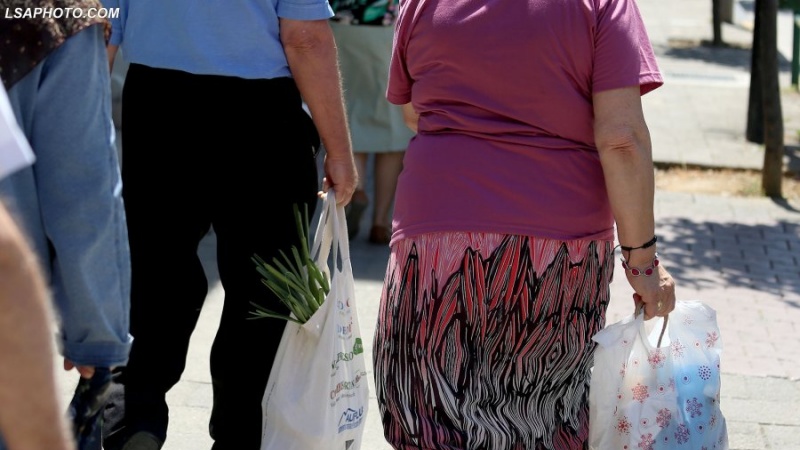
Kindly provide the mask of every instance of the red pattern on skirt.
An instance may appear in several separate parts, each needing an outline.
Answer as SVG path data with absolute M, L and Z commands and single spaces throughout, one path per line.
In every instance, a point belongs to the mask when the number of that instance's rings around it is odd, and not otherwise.
M 584 449 L 588 435 L 588 385 L 594 345 L 590 338 L 604 326 L 613 269 L 612 242 L 602 241 L 562 241 L 521 236 L 479 233 L 435 233 L 402 240 L 393 247 L 386 274 L 374 344 L 375 380 L 386 440 L 396 449 L 489 449 L 493 450 Z

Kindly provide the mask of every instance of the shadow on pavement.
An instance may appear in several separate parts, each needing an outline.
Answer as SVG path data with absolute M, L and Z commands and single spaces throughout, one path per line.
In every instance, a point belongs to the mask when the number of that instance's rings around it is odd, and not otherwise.
M 746 72 L 750 72 L 752 54 L 750 46 L 744 46 L 726 43 L 718 47 L 714 46 L 710 41 L 704 41 L 677 39 L 670 39 L 666 48 L 662 48 L 660 53 L 673 58 L 695 60 L 728 67 L 741 69 Z M 791 61 L 779 53 L 779 71 L 786 72 L 791 72 Z
M 784 198 L 770 198 L 771 201 L 782 208 L 788 211 L 799 213 L 800 213 L 800 209 L 799 209 L 795 207 L 791 204 Z
M 729 287 L 753 289 L 781 297 L 787 292 L 800 292 L 800 222 L 780 221 L 774 224 L 758 224 L 752 225 L 730 222 L 701 221 L 684 218 L 664 218 L 659 221 L 659 234 L 663 236 L 664 244 L 659 252 L 665 260 L 669 261 L 669 271 L 680 285 L 699 290 L 719 289 Z M 350 243 L 352 269 L 356 281 L 383 282 L 390 252 L 388 246 L 378 246 L 358 238 Z M 199 253 L 209 280 L 209 287 L 219 282 L 215 258 L 216 241 L 212 231 L 201 243 Z M 776 203 L 789 210 L 800 212 L 787 202 L 775 199 Z M 800 304 L 790 301 L 786 301 L 792 306 L 800 308 Z
M 785 145 L 786 165 L 786 170 L 790 172 L 795 174 L 796 176 L 800 176 L 800 146 L 796 145 Z
M 800 306 L 794 299 L 785 298 L 785 292 L 800 292 L 800 254 L 797 250 L 800 245 L 800 223 L 781 221 L 771 225 L 760 224 L 752 225 L 729 222 L 699 221 L 683 218 L 666 218 L 659 221 L 659 233 L 666 237 L 663 251 L 658 251 L 669 263 L 669 270 L 679 285 L 699 290 L 709 290 L 735 287 L 758 290 L 782 298 L 789 305 L 796 308 Z

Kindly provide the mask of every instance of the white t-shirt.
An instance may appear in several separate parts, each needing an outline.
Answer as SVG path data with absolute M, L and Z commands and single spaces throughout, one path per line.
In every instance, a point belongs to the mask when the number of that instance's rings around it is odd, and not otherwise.
M 14 172 L 33 163 L 34 161 L 34 155 L 27 140 L 24 135 L 17 122 L 9 101 L 5 88 L 0 83 L 0 180 Z

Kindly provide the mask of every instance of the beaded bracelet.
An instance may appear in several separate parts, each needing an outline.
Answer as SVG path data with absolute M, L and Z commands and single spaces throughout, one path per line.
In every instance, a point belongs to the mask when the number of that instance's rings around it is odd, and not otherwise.
M 630 266 L 627 261 L 623 258 L 621 258 L 622 265 L 625 270 L 629 271 L 632 276 L 637 277 L 641 275 L 648 277 L 652 275 L 655 271 L 655 269 L 659 264 L 659 258 L 658 253 L 655 253 L 654 259 L 652 261 L 647 267 L 642 268 Z

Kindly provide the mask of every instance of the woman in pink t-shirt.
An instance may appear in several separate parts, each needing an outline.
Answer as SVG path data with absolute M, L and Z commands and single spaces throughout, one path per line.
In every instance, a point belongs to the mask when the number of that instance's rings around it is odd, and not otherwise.
M 391 248 L 374 344 L 375 379 L 385 436 L 395 449 L 583 449 L 588 436 L 588 389 L 593 350 L 592 336 L 604 326 L 614 262 L 615 227 L 635 301 L 644 305 L 647 318 L 666 315 L 675 307 L 674 281 L 657 259 L 653 208 L 654 186 L 650 139 L 639 98 L 663 82 L 635 0 L 548 1 L 544 0 L 403 0 L 397 20 L 387 95 L 390 102 L 403 106 L 410 127 L 418 132 L 407 149 L 395 199 Z

